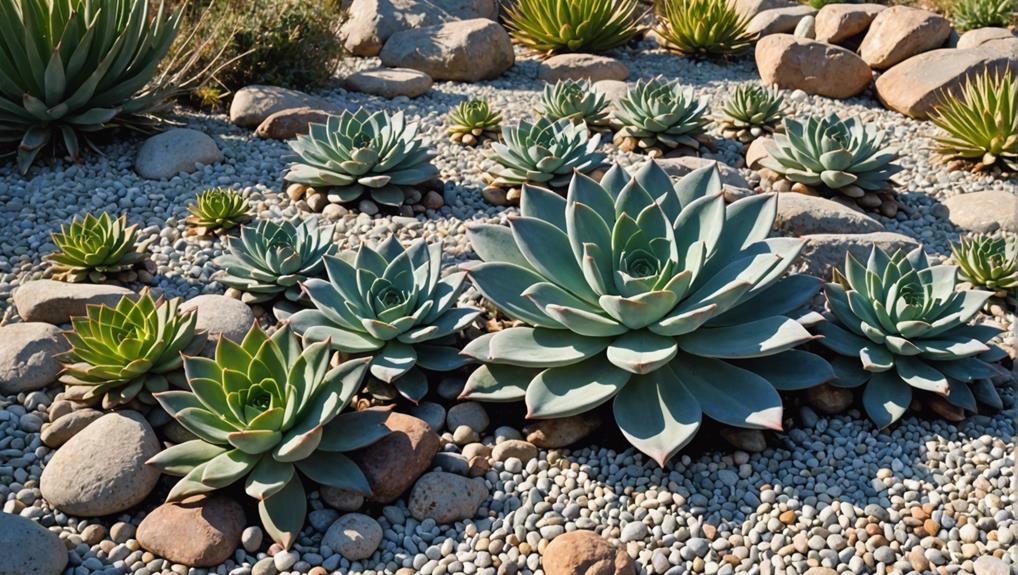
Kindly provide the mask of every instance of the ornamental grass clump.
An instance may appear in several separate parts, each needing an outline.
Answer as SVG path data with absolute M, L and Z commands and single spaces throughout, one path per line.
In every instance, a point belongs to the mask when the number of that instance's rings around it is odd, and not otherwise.
M 123 272 L 128 272 L 146 259 L 147 243 L 137 244 L 137 225 L 128 225 L 126 213 L 114 218 L 104 211 L 98 218 L 89 213 L 82 218 L 74 217 L 69 225 L 61 225 L 60 231 L 50 234 L 57 251 L 45 257 L 50 262 L 49 274 L 56 280 L 75 283 L 80 282 L 102 283 L 110 279 L 115 279 Z
M 456 305 L 464 285 L 465 273 L 457 272 L 441 277 L 442 244 L 417 241 L 404 248 L 394 235 L 375 247 L 362 244 L 359 249 L 323 258 L 328 280 L 309 279 L 302 285 L 314 308 L 299 311 L 287 318 L 288 324 L 307 341 L 328 341 L 332 349 L 348 354 L 371 357 L 370 374 L 412 401 L 420 401 L 428 391 L 428 382 L 424 371 L 451 371 L 468 363 L 468 359 L 459 355 L 455 343 L 460 331 L 472 323 L 482 311 L 476 308 Z
M 711 57 L 729 57 L 740 54 L 750 48 L 755 36 L 747 31 L 749 18 L 740 14 L 735 10 L 734 5 L 726 0 L 657 0 L 657 11 L 660 24 L 657 30 L 658 35 L 665 40 L 665 48 L 688 56 Z
M 447 130 L 453 142 L 469 146 L 475 146 L 481 144 L 486 140 L 497 141 L 502 118 L 501 113 L 491 110 L 489 103 L 483 99 L 474 99 L 461 102 L 449 112 L 447 118 L 448 126 Z
M 504 5 L 503 22 L 514 41 L 537 52 L 548 55 L 571 52 L 599 53 L 626 44 L 638 31 L 637 0 L 514 0 Z
M 787 273 L 805 243 L 796 238 L 768 238 L 776 214 L 777 198 L 772 194 L 755 195 L 726 205 L 719 173 L 713 167 L 696 170 L 675 183 L 652 161 L 631 176 L 615 165 L 599 183 L 578 173 L 573 179 L 566 198 L 540 187 L 524 186 L 519 216 L 510 217 L 510 227 L 477 223 L 467 230 L 472 247 L 484 262 L 465 266 L 477 289 L 502 313 L 523 325 L 481 335 L 462 351 L 483 364 L 468 379 L 462 398 L 490 401 L 525 400 L 530 418 L 557 418 L 586 413 L 611 400 L 615 420 L 628 441 L 662 465 L 695 436 L 704 414 L 725 424 L 748 428 L 780 429 L 783 415 L 779 390 L 806 389 L 834 378 L 831 368 L 821 357 L 795 348 L 814 338 L 798 320 L 821 285 L 817 278 Z
M 613 141 L 616 146 L 625 151 L 645 153 L 652 157 L 657 157 L 677 148 L 685 147 L 697 150 L 704 141 L 705 128 L 709 123 L 707 116 L 707 103 L 696 98 L 691 88 L 683 88 L 677 80 L 666 81 L 659 76 L 650 80 L 637 82 L 616 105 L 612 121 L 618 128 Z
M 199 236 L 204 236 L 212 234 L 223 234 L 244 223 L 249 222 L 252 218 L 248 211 L 247 200 L 237 191 L 227 188 L 212 188 L 198 194 L 194 203 L 188 206 L 189 215 L 184 221 L 189 227 L 189 233 Z
M 959 267 L 959 276 L 974 287 L 990 290 L 996 297 L 1005 298 L 1008 293 L 1018 289 L 1018 237 L 1014 234 L 1002 233 L 996 236 L 984 234 L 972 234 L 961 237 L 959 242 L 950 244 L 953 258 Z
M 999 76 L 984 72 L 967 80 L 960 91 L 960 95 L 947 94 L 935 108 L 930 118 L 944 133 L 934 137 L 936 153 L 944 160 L 956 160 L 968 164 L 973 172 L 998 167 L 1005 170 L 1018 171 L 1018 81 L 1009 71 Z
M 844 267 L 825 288 L 830 321 L 820 323 L 814 327 L 823 337 L 821 343 L 837 355 L 832 363 L 839 377 L 832 384 L 844 387 L 865 386 L 862 396 L 863 406 L 872 421 L 882 429 L 900 418 L 912 402 L 915 389 L 941 398 L 958 411 L 977 412 L 979 402 L 998 410 L 1003 405 L 993 383 L 1003 372 L 991 364 L 1007 354 L 990 341 L 1003 330 L 992 324 L 977 324 L 972 321 L 992 293 L 972 290 L 956 291 L 958 267 L 949 265 L 931 266 L 921 248 L 908 253 L 899 251 L 890 256 L 879 248 L 873 248 L 865 265 L 848 253 Z
M 156 404 L 151 394 L 186 385 L 181 369 L 181 352 L 201 346 L 205 341 L 204 334 L 196 330 L 197 317 L 194 313 L 178 314 L 179 299 L 153 299 L 147 290 L 137 297 L 124 296 L 116 306 L 87 305 L 85 316 L 71 318 L 71 330 L 64 333 L 71 349 L 60 357 L 64 367 L 59 379 L 67 388 L 65 395 L 70 399 L 90 404 L 99 404 L 104 410 L 127 406 L 144 408 Z
M 354 359 L 331 368 L 329 347 L 326 342 L 303 345 L 286 326 L 268 336 L 255 323 L 239 345 L 221 336 L 213 359 L 186 356 L 183 360 L 190 391 L 168 391 L 155 395 L 162 408 L 197 438 L 169 447 L 148 461 L 165 473 L 181 477 L 167 496 L 167 501 L 179 501 L 190 496 L 223 489 L 243 480 L 244 492 L 257 501 L 260 519 L 269 536 L 286 550 L 293 545 L 303 526 L 308 506 L 304 478 L 321 485 L 370 496 L 372 487 L 358 465 L 344 453 L 369 446 L 389 434 L 386 409 L 343 413 L 367 372 L 368 359 Z
M 743 84 L 738 86 L 723 106 L 715 121 L 724 137 L 748 144 L 759 137 L 773 134 L 779 126 L 784 116 L 783 109 L 784 98 L 775 91 L 756 85 Z
M 553 120 L 568 119 L 575 123 L 584 123 L 589 129 L 606 129 L 609 125 L 608 101 L 603 93 L 594 89 L 588 80 L 560 80 L 554 84 L 546 84 L 537 111 L 541 115 Z

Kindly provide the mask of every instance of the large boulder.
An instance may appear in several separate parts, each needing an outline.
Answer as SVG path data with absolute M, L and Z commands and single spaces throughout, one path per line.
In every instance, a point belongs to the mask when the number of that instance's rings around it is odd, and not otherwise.
M 230 121 L 237 126 L 254 128 L 258 126 L 267 118 L 274 113 L 289 109 L 306 107 L 329 111 L 336 107 L 326 100 L 295 90 L 269 85 L 249 85 L 237 91 L 233 97 L 230 109 Z
M 872 75 L 870 68 L 858 55 L 842 47 L 786 34 L 775 34 L 762 38 L 757 44 L 755 54 L 756 63 L 763 83 L 786 89 L 800 89 L 808 93 L 835 98 L 846 98 L 859 94 L 869 85 Z
M 946 199 L 943 203 L 948 209 L 950 222 L 964 231 L 988 233 L 1000 230 L 1013 233 L 1018 233 L 1018 193 L 1001 190 L 987 190 L 955 195 Z
M 926 119 L 945 92 L 957 92 L 967 79 L 986 70 L 991 74 L 1002 73 L 1007 70 L 1018 73 L 1018 38 L 989 41 L 974 48 L 962 49 L 939 49 L 915 56 L 893 67 L 878 78 L 875 84 L 877 96 L 886 107 L 917 119 Z
M 24 283 L 14 291 L 14 304 L 20 318 L 27 322 L 42 322 L 54 324 L 62 324 L 68 322 L 71 316 L 81 316 L 85 314 L 87 305 L 100 305 L 115 306 L 123 296 L 135 294 L 131 290 L 118 286 L 103 284 L 70 283 L 44 279 Z
M 925 10 L 899 5 L 879 12 L 874 18 L 859 48 L 859 52 L 864 61 L 875 69 L 886 69 L 913 56 L 942 46 L 949 37 L 951 29 L 950 22 L 942 16 Z
M 838 44 L 863 32 L 868 28 L 877 14 L 884 10 L 886 6 L 880 4 L 868 3 L 855 4 L 851 3 L 828 4 L 822 7 L 816 15 L 815 28 L 815 39 L 819 41 L 834 44 Z
M 409 511 L 418 520 L 432 519 L 440 525 L 470 518 L 475 515 L 479 506 L 488 497 L 488 491 L 482 478 L 468 478 L 455 474 L 439 471 L 434 471 L 421 476 L 412 489 L 408 504 Z
M 372 445 L 353 455 L 367 478 L 372 490 L 371 502 L 390 503 L 396 499 L 413 484 L 416 479 L 429 468 L 431 460 L 440 448 L 439 436 L 425 422 L 415 417 L 393 412 L 388 417 L 385 424 L 393 432 Z
M 849 234 L 827 233 L 805 235 L 806 244 L 802 252 L 803 271 L 821 278 L 830 278 L 834 268 L 843 269 L 846 253 L 850 253 L 864 262 L 874 246 L 878 247 L 889 253 L 900 250 L 909 251 L 919 246 L 918 242 L 912 238 L 896 233 L 883 231 L 863 234 Z
M 172 562 L 192 567 L 213 567 L 221 564 L 231 557 L 241 540 L 241 535 L 246 523 L 244 511 L 237 502 L 223 495 L 196 495 L 177 502 L 164 503 L 148 514 L 137 528 L 136 539 L 143 549 Z
M 1018 33 L 1007 28 L 993 27 L 984 27 L 967 31 L 960 36 L 955 47 L 961 49 L 974 48 L 995 40 L 1006 40 L 1018 37 Z
M 758 13 L 748 22 L 747 32 L 761 36 L 782 33 L 791 33 L 795 30 L 802 19 L 816 14 L 817 10 L 807 5 L 797 5 L 786 7 L 769 9 Z
M 498 11 L 497 0 L 443 0 L 439 3 L 432 0 L 353 0 L 347 9 L 348 17 L 339 32 L 347 49 L 356 56 L 377 56 L 388 38 L 397 32 L 441 24 L 458 20 L 480 18 L 496 19 Z
M 255 322 L 255 315 L 249 306 L 237 299 L 217 294 L 203 294 L 183 302 L 179 309 L 180 313 L 196 313 L 196 330 L 205 331 L 208 338 L 202 354 L 212 358 L 220 336 L 238 343 L 242 341 L 245 336 Z
M 432 78 L 426 74 L 417 70 L 406 68 L 375 68 L 356 72 L 344 78 L 344 87 L 349 90 L 389 98 L 402 96 L 413 98 L 427 93 L 433 83 Z
M 550 83 L 554 83 L 560 80 L 580 80 L 585 79 L 594 82 L 605 80 L 625 81 L 629 74 L 629 68 L 622 62 L 614 58 L 599 55 L 580 53 L 568 53 L 553 56 L 541 62 L 538 73 L 538 79 Z
M 411 68 L 425 73 L 435 80 L 450 80 L 472 82 L 496 78 L 512 66 L 515 58 L 510 38 L 504 27 L 484 17 L 407 30 L 393 34 L 385 44 L 380 54 L 382 64 L 391 67 Z
M 159 469 L 146 465 L 146 461 L 160 451 L 159 441 L 150 425 L 140 413 L 125 410 L 108 414 L 93 422 L 63 445 L 46 465 L 40 479 L 40 490 L 44 499 L 52 506 L 67 514 L 82 517 L 104 516 L 124 511 L 141 502 L 154 488 L 160 475 Z
M 872 217 L 838 202 L 820 197 L 791 192 L 779 194 L 777 214 L 773 226 L 785 235 L 794 236 L 822 233 L 845 233 L 850 234 L 882 231 L 884 227 Z
M 592 531 L 576 530 L 557 536 L 544 550 L 542 565 L 545 575 L 636 575 L 637 571 L 635 564 L 624 549 L 616 548 L 608 541 Z
M 55 381 L 62 367 L 57 355 L 68 350 L 69 346 L 60 329 L 51 324 L 38 322 L 23 322 L 0 327 L 0 340 L 3 344 L 0 348 L 0 394 L 14 394 L 41 389 Z
M 198 164 L 209 165 L 223 160 L 224 156 L 213 139 L 201 131 L 185 128 L 174 128 L 147 138 L 138 150 L 135 162 L 135 171 L 143 178 L 155 180 L 171 178 L 179 174 L 191 172 L 197 169 Z
M 61 575 L 68 562 L 68 552 L 64 544 L 57 535 L 31 519 L 8 513 L 0 513 L 0 539 L 4 551 L 0 555 L 0 575 Z

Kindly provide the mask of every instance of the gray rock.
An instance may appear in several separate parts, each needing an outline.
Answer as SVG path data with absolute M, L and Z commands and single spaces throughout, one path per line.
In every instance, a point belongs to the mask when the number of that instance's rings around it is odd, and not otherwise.
M 68 350 L 69 346 L 60 329 L 51 324 L 38 322 L 23 322 L 0 327 L 0 340 L 3 344 L 0 348 L 0 393 L 13 394 L 41 389 L 55 381 L 62 367 L 57 355 Z
M 710 166 L 716 167 L 720 172 L 722 184 L 737 188 L 753 188 L 743 176 L 734 168 L 720 161 L 692 156 L 683 156 L 679 157 L 666 157 L 655 159 L 656 163 L 670 176 L 674 178 L 680 178 L 697 169 Z
M 851 3 L 838 3 L 823 6 L 816 15 L 815 28 L 815 39 L 819 41 L 834 44 L 838 44 L 866 31 L 875 16 L 887 7 L 883 5 L 870 3 L 855 4 Z
M 988 555 L 978 558 L 973 564 L 975 575 L 1009 575 L 1011 570 L 1004 561 L 993 556 Z
M 872 21 L 859 49 L 859 54 L 865 62 L 875 69 L 886 69 L 913 56 L 942 46 L 949 36 L 951 29 L 950 22 L 942 16 L 925 10 L 899 5 L 879 12 Z
M 955 47 L 958 49 L 965 49 L 978 47 L 988 42 L 996 40 L 1004 40 L 1016 38 L 1016 32 L 1006 28 L 994 27 L 984 27 L 967 31 L 961 35 Z
M 808 15 L 799 20 L 793 33 L 794 36 L 798 37 L 811 39 L 815 37 L 815 26 L 816 20 L 815 15 Z
M 801 260 L 804 264 L 804 271 L 813 275 L 824 278 L 830 277 L 833 267 L 841 268 L 844 264 L 846 252 L 850 252 L 857 258 L 865 261 L 874 245 L 890 253 L 900 250 L 909 251 L 920 245 L 910 237 L 891 232 L 874 232 L 865 234 L 812 234 L 803 236 L 807 241 L 802 253 Z
M 40 489 L 43 496 L 51 505 L 68 514 L 84 517 L 111 515 L 130 508 L 145 499 L 155 486 L 160 474 L 156 468 L 144 463 L 161 450 L 159 442 L 151 427 L 141 414 L 126 410 L 104 415 L 73 437 L 58 450 L 43 470 L 40 480 Z
M 956 226 L 966 231 L 987 233 L 1002 230 L 1018 234 L 1018 195 L 1004 190 L 987 190 L 955 195 L 946 199 L 943 204 L 949 211 L 949 220 Z
M 58 448 L 75 435 L 84 430 L 87 426 L 101 417 L 103 413 L 95 409 L 86 408 L 75 411 L 61 417 L 43 427 L 41 435 L 41 439 L 45 445 L 51 448 Z
M 275 86 L 263 85 L 251 85 L 238 90 L 233 97 L 230 109 L 230 121 L 234 124 L 241 127 L 257 127 L 267 118 L 274 113 L 289 109 L 306 107 L 329 111 L 336 108 L 329 101 L 295 90 Z
M 593 89 L 603 93 L 612 106 L 625 96 L 628 91 L 629 86 L 626 82 L 618 80 L 601 80 L 596 82 L 592 86 Z
M 239 300 L 218 294 L 203 294 L 183 302 L 179 308 L 180 313 L 187 313 L 192 312 L 197 314 L 196 329 L 206 331 L 207 339 L 202 354 L 208 357 L 212 357 L 220 335 L 239 344 L 255 322 L 255 317 L 250 307 Z
M 354 511 L 359 509 L 363 506 L 364 500 L 364 496 L 359 493 L 352 491 L 323 485 L 320 489 L 320 494 L 323 501 L 330 506 L 340 511 Z
M 482 478 L 471 479 L 445 472 L 438 471 L 425 474 L 419 478 L 411 491 L 408 507 L 412 515 L 419 520 L 432 519 L 440 525 L 474 517 L 481 503 L 487 498 L 488 491 Z
M 197 130 L 184 128 L 174 128 L 147 138 L 139 148 L 135 162 L 135 171 L 144 178 L 156 180 L 171 178 L 181 173 L 193 172 L 199 163 L 207 165 L 224 160 L 224 156 L 212 138 L 206 134 Z
M 734 0 L 734 7 L 737 13 L 747 18 L 751 18 L 761 12 L 772 9 L 797 6 L 799 4 L 793 0 Z
M 412 407 L 410 414 L 424 421 L 438 434 L 443 429 L 446 416 L 446 409 L 439 404 L 427 401 L 424 401 Z
M 461 426 L 465 426 L 479 433 L 484 431 L 488 427 L 490 420 L 484 408 L 480 403 L 474 402 L 463 402 L 455 405 L 449 408 L 446 418 L 446 425 L 450 430 L 454 430 Z
M 806 17 L 815 15 L 817 10 L 807 5 L 796 5 L 787 7 L 775 8 L 759 12 L 752 18 L 747 27 L 747 32 L 751 34 L 757 34 L 762 37 L 768 35 L 782 33 L 790 33 L 795 31 L 800 21 Z
M 835 233 L 850 234 L 876 232 L 884 229 L 883 225 L 868 215 L 835 201 L 820 197 L 789 192 L 779 194 L 777 214 L 774 224 L 775 228 L 786 235 L 795 236 L 822 233 Z
M 322 544 L 328 547 L 350 561 L 355 561 L 370 558 L 382 541 L 383 531 L 379 523 L 369 516 L 357 513 L 349 513 L 336 520 L 329 528 L 322 540 Z
M 599 55 L 579 53 L 567 53 L 553 56 L 541 62 L 538 73 L 538 79 L 550 83 L 554 83 L 560 80 L 579 80 L 586 79 L 592 82 L 607 80 L 624 81 L 629 75 L 629 69 L 624 63 L 614 58 Z
M 435 80 L 452 80 L 470 82 L 494 79 L 514 65 L 515 57 L 509 35 L 500 24 L 484 18 L 479 18 L 407 30 L 393 34 L 386 43 L 380 54 L 382 64 L 390 67 L 411 68 L 425 73 Z
M 241 532 L 241 544 L 247 552 L 253 554 L 257 552 L 261 547 L 264 535 L 262 529 L 257 526 L 248 526 Z
M 0 539 L 2 539 L 3 553 L 0 553 L 0 575 L 61 575 L 68 562 L 67 549 L 59 537 L 31 519 L 8 513 L 0 513 Z
M 115 306 L 123 296 L 135 294 L 131 290 L 118 286 L 99 284 L 70 283 L 44 279 L 23 283 L 14 293 L 14 304 L 22 320 L 26 322 L 42 322 L 54 324 L 62 324 L 68 322 L 71 316 L 81 316 L 85 314 L 87 304 Z
M 425 94 L 431 87 L 434 81 L 428 74 L 409 68 L 374 68 L 353 73 L 344 80 L 344 86 L 349 90 L 389 98 L 404 96 L 412 98 Z
M 396 32 L 465 19 L 480 18 L 496 19 L 498 11 L 497 0 L 444 0 L 439 3 L 432 0 L 353 0 L 347 9 L 348 17 L 339 31 L 346 48 L 356 56 L 377 56 L 388 38 Z

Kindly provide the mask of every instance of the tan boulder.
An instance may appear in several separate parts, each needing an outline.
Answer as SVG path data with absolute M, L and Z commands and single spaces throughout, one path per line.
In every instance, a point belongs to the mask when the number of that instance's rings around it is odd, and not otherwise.
M 175 563 L 196 567 L 211 567 L 219 565 L 231 557 L 239 544 L 246 521 L 244 511 L 238 503 L 224 495 L 196 495 L 178 502 L 164 503 L 148 514 L 138 527 L 136 537 L 142 548 Z
M 817 10 L 807 5 L 799 5 L 787 7 L 770 9 L 758 13 L 751 19 L 747 27 L 747 33 L 764 36 L 781 33 L 790 33 L 794 31 L 802 19 L 816 14 Z
M 623 81 L 629 76 L 629 68 L 622 62 L 614 58 L 599 55 L 579 53 L 572 53 L 553 56 L 541 62 L 537 78 L 549 83 L 554 83 L 560 80 L 577 80 L 586 79 L 592 82 L 607 80 Z
M 393 412 L 389 415 L 385 424 L 393 432 L 372 445 L 353 455 L 364 473 L 372 489 L 372 495 L 368 500 L 381 503 L 389 503 L 393 501 L 414 484 L 418 477 L 430 467 L 431 460 L 438 451 L 440 446 L 439 437 L 427 423 L 414 417 Z
M 756 45 L 755 58 L 759 73 L 764 84 L 787 89 L 800 89 L 808 93 L 835 98 L 847 98 L 862 92 L 869 84 L 872 77 L 870 69 L 858 55 L 842 47 L 786 34 L 774 34 L 763 38 Z
M 842 42 L 865 31 L 877 14 L 884 10 L 886 6 L 872 3 L 856 4 L 829 4 L 822 7 L 816 15 L 815 32 L 815 40 L 835 44 Z
M 950 22 L 942 16 L 925 10 L 904 6 L 894 6 L 878 13 L 874 18 L 859 48 L 859 53 L 865 62 L 875 69 L 886 69 L 913 56 L 935 49 L 943 45 L 950 35 L 951 27 Z
M 800 4 L 793 0 L 733 0 L 732 5 L 737 13 L 750 19 L 757 14 L 766 10 L 798 6 Z
M 542 560 L 542 565 L 545 575 L 635 575 L 637 571 L 636 566 L 625 550 L 616 548 L 604 538 L 591 531 L 577 530 L 560 535 L 551 541 L 546 548 Z
M 284 109 L 270 115 L 255 129 L 255 134 L 261 138 L 282 140 L 292 138 L 299 134 L 307 134 L 309 130 L 308 123 L 325 123 L 329 115 L 328 111 L 307 107 Z
M 1016 32 L 1006 28 L 996 27 L 984 27 L 967 31 L 961 35 L 955 47 L 959 49 L 975 48 L 991 41 L 1012 39 L 1017 37 Z
M 483 18 L 496 19 L 498 11 L 498 0 L 443 0 L 439 2 L 432 0 L 354 0 L 345 3 L 348 17 L 338 32 L 348 50 L 356 56 L 377 56 L 388 38 L 400 31 L 441 24 L 462 19 Z
M 478 18 L 407 30 L 392 34 L 379 55 L 383 66 L 409 68 L 423 72 L 435 80 L 448 80 L 472 82 L 496 78 L 514 65 L 515 57 L 510 37 L 501 25 L 488 19 Z

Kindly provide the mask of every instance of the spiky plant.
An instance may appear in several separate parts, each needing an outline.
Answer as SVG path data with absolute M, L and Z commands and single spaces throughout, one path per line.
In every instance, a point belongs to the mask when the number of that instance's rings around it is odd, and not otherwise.
M 506 126 L 502 128 L 503 142 L 494 142 L 487 157 L 498 165 L 489 172 L 489 183 L 495 187 L 517 189 L 526 183 L 537 184 L 559 189 L 567 185 L 574 172 L 589 173 L 600 168 L 606 155 L 596 151 L 600 142 L 600 134 L 590 135 L 585 125 L 578 125 L 568 119 L 552 120 L 542 117 L 532 123 L 521 120 L 517 126 Z
M 0 143 L 17 143 L 17 166 L 24 174 L 46 147 L 62 148 L 73 161 L 79 158 L 82 140 L 100 130 L 123 126 L 141 128 L 152 124 L 153 116 L 176 91 L 177 87 L 150 84 L 159 63 L 167 53 L 180 24 L 180 14 L 167 15 L 161 3 L 126 0 L 0 0 Z
M 66 397 L 91 404 L 98 403 L 106 410 L 130 404 L 136 400 L 143 405 L 154 405 L 153 393 L 164 391 L 171 386 L 182 387 L 185 382 L 181 371 L 181 351 L 204 344 L 205 336 L 196 331 L 197 316 L 193 313 L 178 314 L 179 299 L 154 299 L 146 289 L 139 297 L 124 296 L 114 308 L 104 305 L 87 305 L 85 316 L 71 318 L 71 330 L 64 333 L 71 349 L 60 357 L 64 368 L 59 380 L 67 386 Z
M 745 51 L 752 45 L 753 35 L 747 32 L 749 18 L 736 12 L 734 5 L 726 0 L 657 0 L 658 19 L 660 23 L 657 32 L 665 41 L 665 47 L 678 53 L 691 56 L 714 57 L 729 57 Z
M 825 118 L 811 117 L 803 124 L 790 118 L 784 118 L 784 133 L 776 135 L 764 145 L 769 155 L 760 160 L 761 165 L 775 172 L 788 180 L 854 199 L 864 207 L 875 208 L 882 204 L 876 192 L 889 192 L 891 185 L 890 178 L 902 169 L 894 162 L 898 155 L 896 150 L 884 146 L 884 132 L 872 132 L 855 117 L 841 120 L 835 113 Z
M 46 257 L 50 264 L 50 272 L 53 278 L 61 281 L 102 283 L 108 279 L 110 275 L 129 270 L 145 259 L 145 245 L 136 245 L 137 225 L 128 225 L 126 213 L 114 219 L 104 211 L 98 218 L 88 213 L 82 218 L 74 217 L 70 224 L 60 226 L 60 231 L 50 234 L 58 250 Z
M 554 54 L 568 52 L 601 52 L 626 44 L 638 30 L 637 0 L 514 0 L 504 5 L 503 20 L 512 38 L 519 44 L 544 54 Z
M 1006 297 L 1008 292 L 1018 289 L 1018 235 L 1003 233 L 995 236 L 984 234 L 973 234 L 962 236 L 958 243 L 951 242 L 951 250 L 955 261 L 959 267 L 960 277 L 975 287 L 990 290 L 998 297 Z
M 725 205 L 719 172 L 713 167 L 696 170 L 675 183 L 656 163 L 649 162 L 632 176 L 616 165 L 599 182 L 577 174 L 565 199 L 543 188 L 524 186 L 520 217 L 510 217 L 510 227 L 477 223 L 467 230 L 472 247 L 484 262 L 468 266 L 467 273 L 485 297 L 507 316 L 526 325 L 480 335 L 462 352 L 484 364 L 469 377 L 462 397 L 490 401 L 526 400 L 529 418 L 556 418 L 585 413 L 613 398 L 614 419 L 630 443 L 662 465 L 696 435 L 703 413 L 723 423 L 742 427 L 781 429 L 782 405 L 778 390 L 808 388 L 834 378 L 829 365 L 818 356 L 793 348 L 813 338 L 795 318 L 819 290 L 820 280 L 802 275 L 785 276 L 805 242 L 792 238 L 768 238 L 778 205 L 774 194 L 759 194 Z
M 613 122 L 619 127 L 613 142 L 623 150 L 644 152 L 654 157 L 681 146 L 699 149 L 700 143 L 698 137 L 704 133 L 709 120 L 706 116 L 707 102 L 696 99 L 691 88 L 683 89 L 678 80 L 666 81 L 660 77 L 637 82 L 616 105 Z
M 255 303 L 269 301 L 281 295 L 291 301 L 298 301 L 301 295 L 299 282 L 320 274 L 324 264 L 323 257 L 335 253 L 337 246 L 332 240 L 333 225 L 319 225 L 318 219 L 306 219 L 298 222 L 262 220 L 255 225 L 242 226 L 238 238 L 225 238 L 227 253 L 217 258 L 214 263 L 223 270 L 215 278 L 228 287 L 240 290 L 244 303 Z
M 190 227 L 195 235 L 202 236 L 213 234 L 221 234 L 253 219 L 248 212 L 247 200 L 237 191 L 227 188 L 212 188 L 198 194 L 194 203 L 188 206 L 189 215 L 184 221 Z
M 320 342 L 303 347 L 290 330 L 283 327 L 268 337 L 255 323 L 239 345 L 220 337 L 214 359 L 187 356 L 183 361 L 191 391 L 169 391 L 155 395 L 157 400 L 172 417 L 197 438 L 170 447 L 148 461 L 167 474 L 182 477 L 171 490 L 166 500 L 172 501 L 225 488 L 244 479 L 244 491 L 257 501 L 262 524 L 273 540 L 288 549 L 296 540 L 305 520 L 307 501 L 302 476 L 324 485 L 369 495 L 372 488 L 357 464 L 343 453 L 370 445 L 390 433 L 384 424 L 389 412 L 380 409 L 341 414 L 360 385 L 367 370 L 367 359 L 350 360 L 330 369 L 329 345 Z
M 958 31 L 963 31 L 986 27 L 1009 27 L 1014 21 L 1014 15 L 1016 8 L 1015 0 L 960 0 L 953 5 L 951 16 L 954 26 Z
M 329 280 L 308 279 L 303 286 L 315 308 L 299 311 L 288 318 L 288 324 L 308 341 L 328 340 L 332 348 L 345 353 L 372 356 L 370 373 L 413 401 L 419 401 L 428 392 L 427 380 L 422 370 L 451 371 L 468 363 L 449 342 L 482 312 L 476 308 L 456 305 L 466 275 L 460 271 L 441 278 L 442 244 L 418 240 L 405 249 L 394 235 L 375 247 L 364 244 L 356 251 L 341 252 L 337 257 L 325 256 L 324 263 Z
M 334 203 L 347 203 L 366 195 L 379 204 L 398 207 L 404 203 L 406 192 L 436 177 L 439 170 L 429 162 L 435 153 L 419 135 L 419 123 L 407 122 L 402 111 L 390 115 L 382 111 L 371 113 L 360 107 L 355 113 L 345 109 L 339 116 L 331 115 L 325 123 L 309 123 L 309 134 L 299 136 L 287 143 L 296 156 L 284 177 L 288 181 L 307 185 L 326 192 Z
M 486 140 L 497 140 L 502 119 L 501 113 L 492 111 L 488 102 L 483 99 L 473 99 L 461 102 L 449 112 L 447 119 L 449 125 L 447 130 L 452 141 L 470 146 L 481 144 Z
M 589 127 L 596 129 L 605 127 L 609 125 L 608 102 L 604 94 L 594 89 L 588 80 L 560 80 L 554 84 L 549 84 L 545 86 L 538 109 L 538 113 L 552 120 L 568 119 L 576 123 L 584 123 Z
M 783 97 L 777 92 L 758 85 L 743 84 L 737 87 L 728 100 L 724 103 L 716 121 L 724 137 L 737 140 L 743 143 L 749 143 L 759 137 L 773 134 L 783 118 Z
M 953 405 L 973 412 L 977 410 L 977 401 L 999 409 L 1002 404 L 992 382 L 998 372 L 988 362 L 997 359 L 1001 350 L 988 342 L 1002 330 L 990 324 L 977 325 L 970 322 L 992 293 L 981 291 L 956 291 L 957 267 L 948 265 L 931 266 L 920 247 L 907 254 L 900 251 L 891 256 L 875 246 L 865 266 L 849 253 L 843 271 L 835 274 L 835 281 L 826 285 L 827 305 L 831 313 L 830 320 L 814 327 L 824 338 L 820 342 L 838 355 L 833 363 L 838 378 L 833 385 L 848 387 L 865 386 L 862 398 L 867 415 L 882 429 L 900 418 L 912 402 L 913 388 L 937 394 Z
M 955 159 L 972 162 L 973 172 L 996 166 L 1018 172 L 1018 82 L 1009 71 L 1001 75 L 992 75 L 986 71 L 967 80 L 963 86 L 960 95 L 946 93 L 931 115 L 931 121 L 947 134 L 935 136 L 935 150 L 941 157 L 948 160 Z

